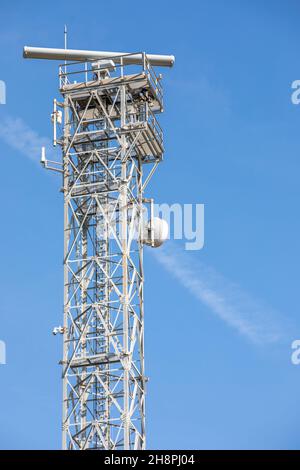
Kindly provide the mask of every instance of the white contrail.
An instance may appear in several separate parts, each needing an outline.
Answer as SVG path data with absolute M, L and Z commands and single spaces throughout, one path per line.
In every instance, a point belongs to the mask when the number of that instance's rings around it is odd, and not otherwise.
M 20 118 L 9 117 L 5 117 L 0 120 L 0 139 L 12 148 L 18 151 L 30 159 L 38 163 L 40 159 L 41 151 L 41 147 L 46 147 L 47 157 L 50 159 L 54 159 L 54 152 L 51 146 L 50 139 L 40 136 L 37 132 L 33 130 Z
M 196 298 L 200 301 L 214 313 L 229 325 L 253 342 L 258 343 L 273 343 L 278 341 L 282 335 L 281 329 L 278 324 L 278 314 L 268 307 L 264 306 L 263 303 L 254 299 L 246 293 L 237 285 L 226 279 L 214 270 L 197 261 L 197 267 L 191 258 L 191 252 L 181 252 L 169 242 L 169 247 L 156 252 L 156 258 L 163 267 L 168 271 Z

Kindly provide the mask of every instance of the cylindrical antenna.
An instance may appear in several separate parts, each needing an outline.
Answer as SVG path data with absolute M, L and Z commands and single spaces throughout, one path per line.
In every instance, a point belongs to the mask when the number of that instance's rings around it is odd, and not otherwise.
M 67 50 L 67 26 L 65 23 L 64 28 L 64 49 Z
M 43 48 L 27 46 L 24 46 L 23 55 L 24 58 L 39 59 L 57 60 L 80 61 L 99 59 L 105 59 L 109 58 L 115 60 L 113 61 L 120 64 L 121 56 L 124 64 L 132 64 L 143 65 L 143 53 L 136 53 L 132 54 L 124 52 L 94 51 L 79 50 L 67 49 Z M 155 66 L 172 67 L 175 62 L 175 57 L 172 55 L 166 55 L 146 54 L 147 59 L 150 64 Z

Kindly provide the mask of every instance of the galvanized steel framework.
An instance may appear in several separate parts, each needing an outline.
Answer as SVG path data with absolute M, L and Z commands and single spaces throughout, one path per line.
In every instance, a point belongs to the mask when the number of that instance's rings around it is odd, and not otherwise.
M 62 147 L 63 159 L 64 227 L 64 310 L 62 371 L 63 383 L 63 449 L 145 449 L 145 387 L 144 354 L 143 249 L 141 216 L 143 212 L 144 191 L 163 155 L 163 134 L 155 116 L 163 110 L 161 82 L 143 54 L 142 66 L 126 64 L 127 55 L 113 68 L 112 64 L 86 62 L 60 66 L 60 92 L 64 98 L 60 105 L 64 113 L 63 135 L 56 140 Z

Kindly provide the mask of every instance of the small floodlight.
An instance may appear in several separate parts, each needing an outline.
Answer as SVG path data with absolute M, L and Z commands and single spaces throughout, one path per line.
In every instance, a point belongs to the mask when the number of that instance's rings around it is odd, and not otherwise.
M 64 333 L 64 327 L 60 326 L 56 327 L 55 326 L 52 332 L 53 335 L 62 334 Z

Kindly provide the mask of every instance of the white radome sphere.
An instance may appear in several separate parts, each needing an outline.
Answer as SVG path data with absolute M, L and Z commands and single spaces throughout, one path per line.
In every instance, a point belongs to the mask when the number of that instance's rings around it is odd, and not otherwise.
M 168 223 L 165 220 L 158 217 L 154 217 L 153 220 L 153 227 L 154 243 L 154 247 L 159 247 L 166 241 L 168 237 L 169 231 Z M 151 227 L 150 222 L 149 220 L 146 224 L 145 230 L 145 234 L 143 242 L 148 245 L 152 246 L 151 243 Z

